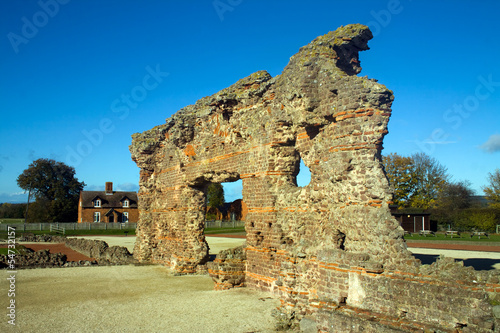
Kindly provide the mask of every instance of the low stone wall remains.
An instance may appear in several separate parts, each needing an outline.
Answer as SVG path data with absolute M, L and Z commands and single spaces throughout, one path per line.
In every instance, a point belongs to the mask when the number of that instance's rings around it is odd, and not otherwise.
M 220 251 L 213 262 L 207 262 L 209 276 L 215 281 L 215 290 L 224 290 L 244 286 L 246 266 L 246 258 L 245 245 L 231 249 Z
M 52 254 L 45 250 L 35 252 L 29 249 L 24 249 L 22 254 L 16 255 L 16 268 L 45 267 L 68 267 L 98 265 L 124 265 L 137 263 L 126 247 L 115 246 L 109 247 L 105 241 L 80 238 L 69 238 L 62 236 L 43 234 L 45 235 L 36 235 L 29 233 L 24 235 L 19 241 L 24 242 L 43 242 L 62 243 L 74 250 L 96 260 L 90 261 L 68 262 L 65 255 L 58 253 Z M 0 256 L 0 267 L 7 267 L 8 256 Z

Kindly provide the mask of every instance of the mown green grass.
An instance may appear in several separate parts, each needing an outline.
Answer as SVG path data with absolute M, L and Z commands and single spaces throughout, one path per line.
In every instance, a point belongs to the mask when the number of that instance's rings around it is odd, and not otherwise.
M 227 228 L 206 228 L 204 232 L 206 234 L 214 234 L 233 233 L 238 233 L 245 232 L 245 227 L 241 226 L 243 227 Z
M 24 223 L 24 219 L 5 218 L 4 218 L 2 219 L 0 219 L 0 223 L 5 224 L 22 224 Z
M 478 236 L 470 237 L 471 233 L 469 232 L 464 232 L 458 237 L 454 235 L 452 239 L 450 236 L 447 236 L 443 233 L 436 233 L 435 236 L 430 235 L 428 236 L 421 236 L 417 233 L 418 234 L 406 235 L 404 236 L 405 240 L 409 241 L 414 240 L 423 240 L 431 242 L 434 241 L 447 241 L 454 242 L 458 241 L 463 242 L 461 241 L 474 242 L 500 242 L 500 234 L 488 234 L 490 238 L 482 236 L 479 239 Z
M 0 255 L 5 255 L 12 254 L 12 250 L 16 253 L 14 254 L 19 254 L 19 250 L 15 249 L 11 249 L 11 251 L 9 254 L 9 249 L 7 248 L 0 248 Z

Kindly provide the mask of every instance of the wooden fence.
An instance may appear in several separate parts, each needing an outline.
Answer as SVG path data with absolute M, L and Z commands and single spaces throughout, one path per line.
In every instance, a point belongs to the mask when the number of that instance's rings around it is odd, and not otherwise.
M 211 221 L 205 221 L 205 228 L 229 228 L 244 227 L 245 225 L 245 221 L 225 221 L 217 220 L 213 220 Z
M 136 229 L 138 223 L 91 223 L 87 222 L 81 223 L 61 223 L 24 223 L 26 224 L 18 223 L 14 224 L 10 223 L 0 223 L 0 231 L 7 231 L 9 226 L 16 228 L 16 231 L 47 231 L 58 230 L 62 231 L 75 230 L 109 230 Z M 245 221 L 229 221 L 214 220 L 210 221 L 205 221 L 205 228 L 230 228 L 245 227 Z
M 57 228 L 64 228 L 65 231 L 72 230 L 108 230 L 119 229 L 117 230 L 126 229 L 136 229 L 137 223 L 91 223 L 86 222 L 82 223 L 35 223 L 15 224 L 11 224 L 5 223 L 0 224 L 0 231 L 7 231 L 9 226 L 17 229 L 15 231 L 50 231 Z

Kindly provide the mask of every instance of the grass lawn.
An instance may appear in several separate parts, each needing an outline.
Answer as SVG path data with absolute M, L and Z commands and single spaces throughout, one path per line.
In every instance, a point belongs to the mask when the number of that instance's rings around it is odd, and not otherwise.
M 241 226 L 243 227 L 227 228 L 206 228 L 204 232 L 206 235 L 213 234 L 235 233 L 240 233 L 245 232 L 245 227 Z
M 0 219 L 0 223 L 5 224 L 22 224 L 24 223 L 24 219 L 5 218 L 4 218 L 2 219 Z
M 14 254 L 18 254 L 20 253 L 19 250 L 21 248 L 25 248 L 20 245 L 16 244 L 16 248 L 15 249 L 11 249 L 11 251 L 9 254 L 9 249 L 7 248 L 0 248 L 0 255 L 5 255 L 12 254 L 12 250 L 16 253 Z
M 480 239 L 475 235 L 472 239 L 470 236 L 470 232 L 463 232 L 459 237 L 455 236 L 452 238 L 449 236 L 446 237 L 444 233 L 436 233 L 435 236 L 430 235 L 428 236 L 421 236 L 418 234 L 406 235 L 404 236 L 405 240 L 409 241 L 414 240 L 423 240 L 431 242 L 439 240 L 440 241 L 447 241 L 454 242 L 458 241 L 463 242 L 463 241 L 470 242 L 500 242 L 500 234 L 489 234 L 489 238 L 482 235 Z

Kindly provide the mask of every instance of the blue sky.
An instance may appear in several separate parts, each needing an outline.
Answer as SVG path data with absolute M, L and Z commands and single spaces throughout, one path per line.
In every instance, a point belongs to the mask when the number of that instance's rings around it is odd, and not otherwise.
M 395 152 L 405 155 L 423 151 L 447 167 L 454 180 L 469 180 L 478 194 L 482 194 L 481 187 L 487 184 L 487 174 L 500 167 L 500 44 L 498 38 L 499 1 L 426 1 L 422 0 L 346 1 L 305 1 L 224 0 L 192 1 L 63 0 L 17 1 L 0 1 L 0 91 L 2 114 L 0 125 L 0 202 L 24 202 L 27 195 L 16 185 L 16 178 L 36 158 L 53 158 L 75 167 L 77 178 L 87 184 L 86 190 L 103 189 L 105 181 L 113 181 L 117 190 L 138 190 L 139 172 L 128 151 L 133 133 L 147 130 L 162 123 L 179 109 L 205 96 L 210 95 L 259 70 L 266 70 L 273 76 L 279 75 L 293 54 L 316 37 L 349 23 L 367 24 L 376 36 L 369 43 L 371 50 L 359 54 L 363 70 L 360 75 L 377 79 L 395 93 L 393 113 L 384 143 L 384 154 Z M 238 190 L 229 189 L 225 196 L 230 201 Z

